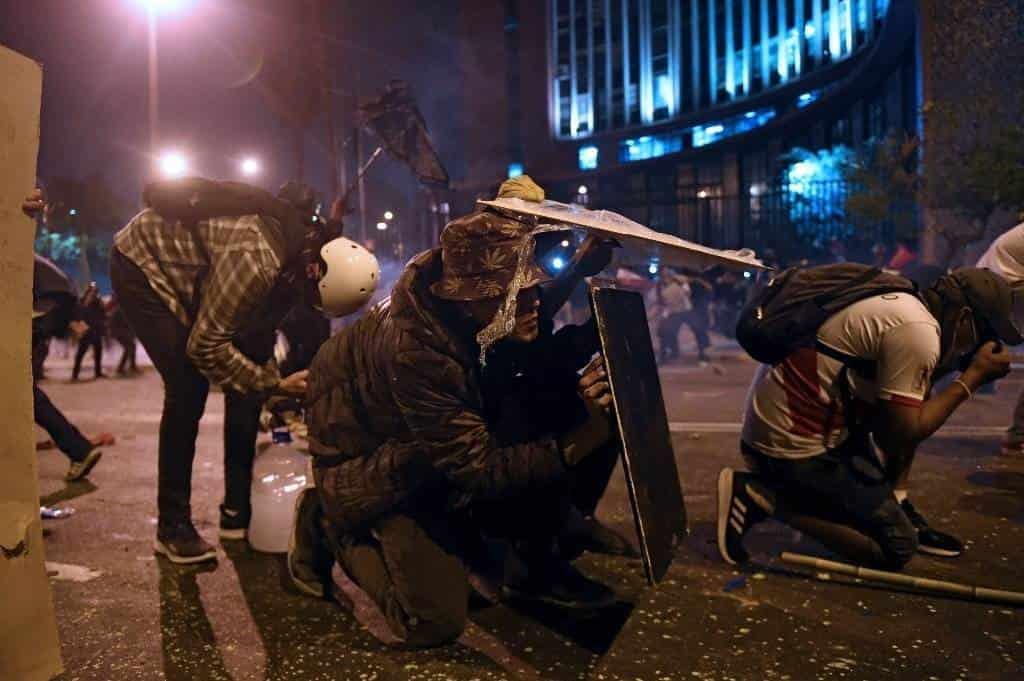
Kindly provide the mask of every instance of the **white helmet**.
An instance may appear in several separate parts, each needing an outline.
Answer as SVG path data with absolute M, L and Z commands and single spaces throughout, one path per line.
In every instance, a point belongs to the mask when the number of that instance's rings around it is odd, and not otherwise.
M 327 242 L 321 249 L 320 256 L 326 266 L 326 271 L 318 283 L 322 311 L 329 316 L 336 317 L 348 315 L 362 308 L 370 299 L 376 290 L 380 277 L 380 268 L 376 257 L 362 246 L 344 237 L 339 237 Z

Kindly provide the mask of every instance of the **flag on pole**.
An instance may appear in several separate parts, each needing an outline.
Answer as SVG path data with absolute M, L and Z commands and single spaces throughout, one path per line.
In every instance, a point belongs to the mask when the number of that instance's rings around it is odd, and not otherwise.
M 360 121 L 380 139 L 382 145 L 390 155 L 407 163 L 422 182 L 448 185 L 449 177 L 429 137 L 425 122 L 412 96 L 407 83 L 399 80 L 392 80 L 382 95 L 375 100 L 362 104 L 359 108 Z

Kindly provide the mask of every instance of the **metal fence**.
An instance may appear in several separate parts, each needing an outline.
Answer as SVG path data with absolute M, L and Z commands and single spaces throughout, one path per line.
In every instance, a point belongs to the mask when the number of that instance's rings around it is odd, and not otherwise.
M 912 238 L 913 234 L 900 234 L 896 224 L 913 224 L 914 220 L 889 219 L 867 223 L 853 221 L 845 212 L 846 199 L 857 188 L 843 181 L 753 184 L 744 195 L 724 195 L 717 186 L 662 189 L 648 186 L 646 192 L 602 192 L 593 205 L 618 211 L 651 228 L 674 234 L 686 239 L 718 248 L 752 248 L 761 253 L 771 249 L 782 262 L 805 259 L 822 260 L 840 253 L 850 260 L 869 260 L 873 245 L 880 243 L 890 249 L 899 238 Z

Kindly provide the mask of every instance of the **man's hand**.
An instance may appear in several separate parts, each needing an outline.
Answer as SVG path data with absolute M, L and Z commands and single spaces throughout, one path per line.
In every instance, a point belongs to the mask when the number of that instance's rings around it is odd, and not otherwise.
M 610 412 L 612 404 L 612 398 L 606 372 L 604 367 L 603 356 L 599 355 L 594 359 L 584 369 L 578 384 L 579 393 L 585 400 L 601 407 L 606 413 Z
M 611 261 L 614 242 L 600 238 L 593 234 L 589 234 L 575 255 L 575 272 L 580 276 L 586 277 L 596 275 L 608 266 Z
M 281 380 L 274 392 L 275 394 L 288 397 L 304 398 L 308 386 L 307 379 L 309 374 L 308 370 L 303 370 L 291 374 Z
M 1004 345 L 994 342 L 987 342 L 975 354 L 970 364 L 964 373 L 966 382 L 970 383 L 970 379 L 976 380 L 979 386 L 1004 377 L 1010 372 L 1011 357 L 1009 352 Z
M 31 218 L 35 218 L 42 213 L 45 207 L 45 200 L 41 189 L 37 188 L 23 200 L 22 209 L 25 215 Z
M 585 457 L 605 445 L 611 436 L 611 426 L 609 415 L 612 403 L 612 397 L 604 368 L 603 357 L 599 356 L 586 367 L 578 384 L 578 388 L 587 409 L 588 417 L 585 422 L 559 437 L 559 443 L 565 463 L 570 466 L 578 465 Z

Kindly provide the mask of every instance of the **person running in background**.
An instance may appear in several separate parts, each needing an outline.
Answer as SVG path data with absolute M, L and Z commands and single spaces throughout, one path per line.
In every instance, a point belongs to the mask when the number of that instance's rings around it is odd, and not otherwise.
M 51 261 L 35 255 L 33 286 L 32 359 L 33 367 L 42 366 L 46 348 L 53 337 L 84 336 L 88 331 L 86 324 L 75 317 L 77 298 L 74 286 L 66 275 Z M 56 446 L 71 461 L 64 480 L 74 482 L 86 477 L 102 457 L 101 442 L 113 442 L 108 433 L 92 439 L 83 435 L 52 402 L 38 384 L 38 374 L 33 371 L 33 405 L 35 422 L 49 434 Z M 28 217 L 35 217 L 44 207 L 41 191 L 37 190 L 24 201 L 23 210 Z
M 668 362 L 678 358 L 680 354 L 678 340 L 678 333 L 687 313 L 692 310 L 691 293 L 687 278 L 676 273 L 667 267 L 662 267 L 656 289 L 657 302 L 661 312 L 657 330 L 659 341 L 659 353 L 661 362 Z
M 90 347 L 93 351 L 94 363 L 94 377 L 98 379 L 106 377 L 102 370 L 103 339 L 106 332 L 106 312 L 95 281 L 90 283 L 81 299 L 81 316 L 87 327 L 85 334 L 79 341 L 73 367 L 71 381 L 78 381 L 83 358 Z
M 138 373 L 136 354 L 137 354 L 137 339 L 115 294 L 111 299 L 108 310 L 109 328 L 110 335 L 122 346 L 122 354 L 117 369 L 117 374 L 122 376 L 128 373 Z

